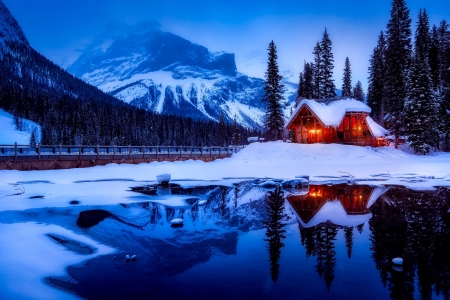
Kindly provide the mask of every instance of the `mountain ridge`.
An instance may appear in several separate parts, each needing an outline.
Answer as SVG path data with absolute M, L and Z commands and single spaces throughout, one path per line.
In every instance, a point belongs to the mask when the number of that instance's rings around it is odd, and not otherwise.
M 94 40 L 74 63 L 68 67 L 68 71 L 124 102 L 158 113 L 180 115 L 219 121 L 221 114 L 230 123 L 235 118 L 242 126 L 262 129 L 265 107 L 261 100 L 264 94 L 264 79 L 250 77 L 237 71 L 234 54 L 222 52 L 211 53 L 206 47 L 191 42 L 172 33 L 161 31 L 158 22 L 145 22 L 132 26 L 117 25 L 112 26 Z M 286 82 L 285 105 L 293 104 L 295 100 L 296 84 Z M 285 109 L 286 114 L 290 108 Z

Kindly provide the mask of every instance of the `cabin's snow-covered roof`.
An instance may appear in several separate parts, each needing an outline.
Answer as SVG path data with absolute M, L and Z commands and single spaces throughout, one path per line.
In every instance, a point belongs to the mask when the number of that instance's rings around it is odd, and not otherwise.
M 296 217 L 303 227 L 308 228 L 316 226 L 327 221 L 337 225 L 346 226 L 357 226 L 366 222 L 371 219 L 372 215 L 371 213 L 364 214 L 352 215 L 347 214 L 347 213 L 339 200 L 333 200 L 331 201 L 327 201 L 320 209 L 312 218 L 308 223 L 305 223 L 294 209 L 293 210 Z
M 307 105 L 316 116 L 322 121 L 325 126 L 338 126 L 347 112 L 365 112 L 370 113 L 371 111 L 370 107 L 369 107 L 362 102 L 355 99 L 346 99 L 338 100 L 334 101 L 327 105 L 317 102 L 313 100 L 303 99 L 298 105 L 296 109 L 286 123 L 286 127 L 293 121 L 303 106 Z
M 389 131 L 384 128 L 378 124 L 369 116 L 367 116 L 366 119 L 366 121 L 373 136 L 376 137 L 383 137 L 390 134 Z

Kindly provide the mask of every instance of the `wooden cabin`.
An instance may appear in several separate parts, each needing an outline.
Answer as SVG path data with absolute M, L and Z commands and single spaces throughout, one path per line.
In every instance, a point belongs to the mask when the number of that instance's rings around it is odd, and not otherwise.
M 362 102 L 354 99 L 342 99 L 333 101 L 327 104 L 317 102 L 314 100 L 303 99 L 298 104 L 296 109 L 291 116 L 286 124 L 286 129 L 294 132 L 294 142 L 299 143 L 336 143 L 375 147 L 384 146 L 386 143 L 385 135 L 390 133 L 378 124 L 369 116 L 371 109 Z

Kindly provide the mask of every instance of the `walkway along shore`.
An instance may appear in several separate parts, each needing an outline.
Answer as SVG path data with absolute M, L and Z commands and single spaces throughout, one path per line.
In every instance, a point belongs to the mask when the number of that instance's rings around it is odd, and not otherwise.
M 102 146 L 98 145 L 94 146 L 74 145 L 18 145 L 17 143 L 13 145 L 0 145 L 0 170 L 46 170 L 79 168 L 83 168 L 113 163 L 120 164 L 124 163 L 131 164 L 150 163 L 154 161 L 170 161 L 201 160 L 206 162 L 221 158 L 230 157 L 233 153 L 237 153 L 245 147 L 243 146 L 226 146 L 222 147 L 218 146 L 204 147 L 180 146 Z

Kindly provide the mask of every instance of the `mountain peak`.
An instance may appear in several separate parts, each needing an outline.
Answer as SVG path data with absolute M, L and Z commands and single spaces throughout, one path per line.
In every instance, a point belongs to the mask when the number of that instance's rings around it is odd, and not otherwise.
M 234 76 L 237 70 L 233 53 L 212 53 L 205 47 L 191 42 L 173 33 L 162 31 L 158 22 L 148 21 L 129 26 L 121 24 L 110 25 L 94 41 L 72 65 L 68 67 L 68 71 L 77 76 L 82 77 L 86 80 L 89 75 L 100 70 L 111 72 L 114 66 L 113 77 L 121 79 L 129 78 L 136 74 L 163 70 L 170 71 L 180 66 L 191 67 L 197 67 L 207 70 L 213 70 L 224 75 Z
M 8 9 L 1 0 L 0 1 L 0 44 L 3 48 L 6 46 L 5 43 L 7 41 L 19 42 L 28 45 L 28 42 L 21 28 L 16 20 L 12 15 Z

